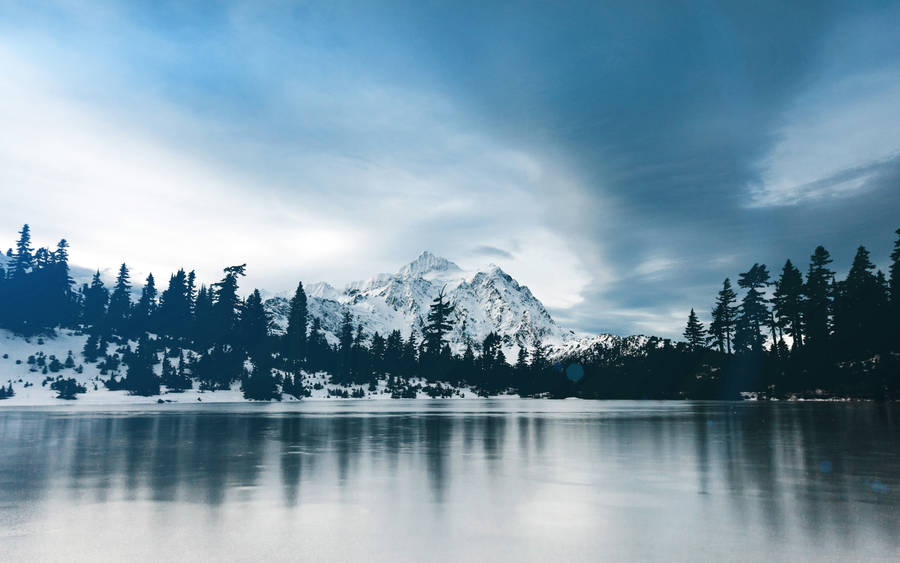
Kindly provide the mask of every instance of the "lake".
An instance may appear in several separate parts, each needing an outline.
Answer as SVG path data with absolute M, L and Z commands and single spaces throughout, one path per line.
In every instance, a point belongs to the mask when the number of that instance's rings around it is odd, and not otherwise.
M 900 558 L 900 410 L 897 405 L 842 403 L 590 402 L 504 399 L 425 401 L 311 401 L 294 404 L 175 405 L 106 407 L 0 408 L 0 561 L 316 560 L 420 561 L 425 560 L 863 560 Z

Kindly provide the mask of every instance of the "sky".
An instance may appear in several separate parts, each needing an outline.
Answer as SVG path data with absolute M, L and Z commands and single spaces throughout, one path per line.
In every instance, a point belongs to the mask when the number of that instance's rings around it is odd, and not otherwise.
M 788 257 L 804 271 L 815 245 L 827 246 L 840 273 L 848 269 L 857 245 L 866 244 L 877 264 L 885 268 L 900 215 L 900 2 L 464 2 L 329 2 L 0 3 L 0 247 L 12 246 L 22 223 L 30 223 L 37 245 L 69 239 L 73 264 L 112 269 L 125 260 L 139 278 L 152 271 L 159 280 L 183 265 L 214 281 L 226 265 L 248 263 L 245 286 L 284 292 L 302 281 L 340 284 L 396 269 L 427 249 L 470 269 L 494 262 L 532 290 L 563 326 L 588 333 L 679 335 L 692 306 L 705 318 L 722 281 L 760 262 L 776 273 Z

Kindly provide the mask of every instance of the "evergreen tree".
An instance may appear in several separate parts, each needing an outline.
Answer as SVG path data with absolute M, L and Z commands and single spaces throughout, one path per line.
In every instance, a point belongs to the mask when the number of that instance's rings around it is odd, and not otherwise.
M 827 250 L 823 246 L 818 246 L 812 255 L 804 291 L 806 298 L 804 310 L 803 321 L 806 331 L 806 344 L 820 350 L 824 348 L 831 334 L 831 319 L 833 295 L 831 285 L 833 273 L 828 267 L 832 260 Z
M 735 348 L 744 351 L 748 350 L 758 353 L 762 352 L 765 339 L 762 328 L 769 323 L 769 313 L 764 295 L 760 290 L 769 284 L 769 273 L 765 265 L 755 264 L 749 271 L 740 274 L 738 286 L 747 290 L 741 304 L 740 313 L 736 326 L 735 343 Z
M 192 305 L 189 293 L 187 275 L 183 269 L 179 269 L 176 273 L 171 276 L 167 289 L 162 292 L 158 309 L 156 323 L 162 333 L 179 338 L 186 338 L 191 328 L 191 313 Z
M 451 316 L 456 307 L 445 300 L 444 289 L 443 287 L 437 296 L 433 301 L 427 318 L 428 322 L 425 327 L 424 332 L 424 348 L 427 355 L 432 356 L 437 356 L 444 344 L 444 335 L 452 329 Z
M 516 363 L 514 367 L 516 371 L 519 375 L 525 374 L 529 369 L 528 358 L 528 353 L 526 347 L 520 345 L 518 351 Z M 467 351 L 471 348 L 467 346 Z
M 893 249 L 890 255 L 891 261 L 889 271 L 890 321 L 890 325 L 888 329 L 891 335 L 890 342 L 893 345 L 892 350 L 900 350 L 900 228 L 895 231 L 898 236 L 894 243 Z
M 704 348 L 706 340 L 706 331 L 703 325 L 699 320 L 693 308 L 692 308 L 690 312 L 686 327 L 683 334 L 685 339 L 692 350 L 696 351 Z
M 203 346 L 208 345 L 213 335 L 213 291 L 202 284 L 195 299 L 194 314 L 194 336 L 193 340 Z
M 300 361 L 305 360 L 307 350 L 307 329 L 308 315 L 307 298 L 301 281 L 298 285 L 290 304 L 287 329 L 285 335 L 287 356 L 291 359 Z
M 243 386 L 243 394 L 245 398 L 252 400 L 270 401 L 274 399 L 281 400 L 281 394 L 278 389 L 277 382 L 272 372 L 272 363 L 271 356 L 264 354 L 257 356 L 254 360 L 254 368 L 247 378 Z
M 132 312 L 132 328 L 139 334 L 152 330 L 153 326 L 152 321 L 156 313 L 157 307 L 157 290 L 155 286 L 155 281 L 152 273 L 150 273 L 147 278 L 140 297 Z
M 339 382 L 344 383 L 349 382 L 352 378 L 353 356 L 353 319 L 349 309 L 345 309 L 343 313 L 340 329 L 339 340 Z
M 874 272 L 875 268 L 869 257 L 869 251 L 861 245 L 857 251 L 851 268 L 845 281 L 839 284 L 838 297 L 835 308 L 835 331 L 840 340 L 844 353 L 854 357 L 865 352 L 872 353 L 876 351 L 880 336 L 876 331 L 881 327 L 880 319 L 887 305 L 887 290 Z
M 788 259 L 783 268 L 779 280 L 775 282 L 775 289 L 773 298 L 774 312 L 777 317 L 777 324 L 792 338 L 794 347 L 801 348 L 803 344 L 803 333 L 802 322 L 805 303 L 803 294 L 804 286 L 801 272 Z
M 20 236 L 16 244 L 16 250 L 13 256 L 11 275 L 12 278 L 20 278 L 25 276 L 34 266 L 32 253 L 30 227 L 26 223 L 19 232 Z
M 732 289 L 730 279 L 726 278 L 723 283 L 723 288 L 719 291 L 712 314 L 713 319 L 710 328 L 710 332 L 720 352 L 732 353 L 732 344 L 738 310 L 736 305 L 737 299 L 737 295 Z
M 239 307 L 241 302 L 237 294 L 238 287 L 237 278 L 245 275 L 246 263 L 238 266 L 232 266 L 224 269 L 225 275 L 221 281 L 215 284 L 215 300 L 211 312 L 211 329 L 213 333 L 214 341 L 229 338 L 235 331 Z
M 402 336 L 400 330 L 393 330 L 388 336 L 385 343 L 384 360 L 384 371 L 395 377 L 399 375 L 401 371 L 403 348 Z
M 82 316 L 82 322 L 87 325 L 95 329 L 102 329 L 105 318 L 107 305 L 109 300 L 109 293 L 102 282 L 99 270 L 94 275 L 90 285 L 87 289 L 84 296 L 84 304 Z
M 255 289 L 251 295 L 245 300 L 241 312 L 239 329 L 241 343 L 246 351 L 255 359 L 262 355 L 268 355 L 269 351 L 265 348 L 271 324 L 270 316 L 264 308 L 259 290 Z
M 125 363 L 127 367 L 127 373 L 123 386 L 132 394 L 146 396 L 158 395 L 160 391 L 160 380 L 155 374 L 153 368 L 157 361 L 154 348 L 147 335 L 144 334 L 140 336 L 136 350 L 126 354 Z
M 126 335 L 128 331 L 128 324 L 130 319 L 131 309 L 131 302 L 130 293 L 131 289 L 129 273 L 126 264 L 123 262 L 118 273 L 113 291 L 109 301 L 109 305 L 107 315 L 107 327 L 113 332 L 120 335 Z

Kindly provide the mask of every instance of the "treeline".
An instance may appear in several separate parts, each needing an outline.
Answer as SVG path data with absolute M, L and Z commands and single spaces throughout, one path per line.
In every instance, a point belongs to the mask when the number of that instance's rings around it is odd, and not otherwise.
M 788 259 L 774 280 L 765 264 L 755 264 L 738 276 L 736 289 L 726 277 L 711 309 L 711 321 L 706 328 L 692 308 L 683 334 L 685 341 L 680 343 L 651 339 L 640 353 L 625 357 L 613 353 L 589 360 L 581 392 L 588 397 L 736 398 L 741 391 L 755 392 L 760 398 L 815 397 L 856 397 L 883 400 L 900 399 L 900 233 L 898 229 L 887 276 L 875 267 L 866 248 L 860 245 L 845 278 L 839 281 L 831 267 L 833 261 L 827 249 L 819 245 L 812 253 L 805 275 Z
M 276 334 L 258 289 L 242 300 L 239 295 L 239 279 L 245 275 L 245 264 L 225 268 L 223 278 L 210 286 L 199 284 L 194 271 L 177 270 L 160 293 L 152 273 L 144 280 L 138 300 L 132 300 L 132 279 L 127 265 L 122 263 L 112 288 L 106 288 L 98 270 L 88 284 L 76 289 L 69 273 L 67 243 L 63 239 L 54 251 L 32 248 L 30 228 L 25 224 L 14 249 L 8 250 L 8 269 L 0 272 L 0 327 L 25 335 L 47 334 L 59 328 L 72 328 L 89 336 L 81 353 L 85 362 L 98 364 L 101 374 L 110 374 L 105 386 L 147 396 L 159 394 L 163 386 L 171 393 L 198 386 L 209 391 L 228 389 L 238 380 L 247 399 L 279 399 L 283 393 L 299 398 L 310 394 L 309 384 L 302 374 L 323 371 L 331 374 L 331 382 L 345 386 L 344 395 L 361 394 L 360 384 L 374 392 L 381 382 L 392 397 L 415 397 L 420 390 L 437 397 L 453 394 L 452 386 L 469 385 L 486 394 L 509 391 L 530 395 L 570 396 L 575 386 L 548 362 L 543 345 L 535 341 L 531 354 L 522 349 L 513 367 L 501 350 L 501 337 L 492 333 L 481 343 L 470 343 L 462 354 L 454 355 L 445 339 L 454 323 L 454 309 L 441 291 L 432 304 L 420 339 L 414 332 L 406 339 L 396 330 L 387 335 L 367 334 L 345 310 L 336 344 L 328 343 L 319 318 L 310 315 L 303 285 L 299 283 L 290 304 L 285 331 Z M 415 379 L 426 379 L 429 383 L 411 383 Z

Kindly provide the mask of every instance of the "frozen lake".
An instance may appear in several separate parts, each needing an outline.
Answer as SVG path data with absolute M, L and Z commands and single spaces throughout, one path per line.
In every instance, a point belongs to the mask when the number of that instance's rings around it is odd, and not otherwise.
M 105 407 L 0 408 L 0 561 L 193 560 L 510 560 L 884 560 L 900 558 L 900 407 L 859 403 L 739 403 L 547 401 L 509 399 L 437 401 L 313 401 L 291 404 L 178 405 Z

